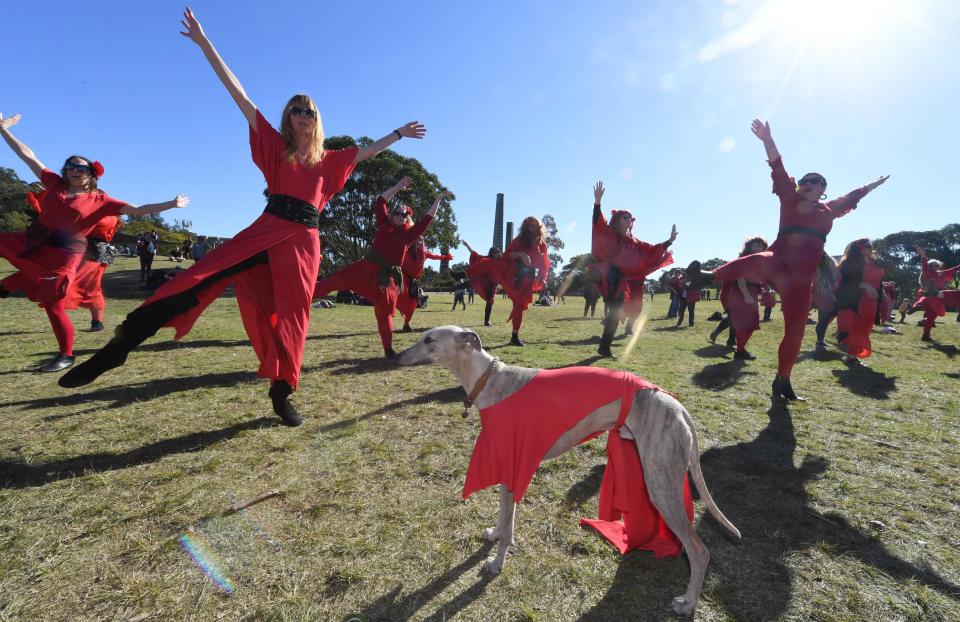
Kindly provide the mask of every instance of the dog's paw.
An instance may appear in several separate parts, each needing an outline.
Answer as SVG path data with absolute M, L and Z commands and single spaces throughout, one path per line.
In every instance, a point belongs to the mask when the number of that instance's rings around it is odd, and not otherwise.
M 500 534 L 498 529 L 492 527 L 484 530 L 483 534 L 483 538 L 487 541 L 491 542 L 495 542 L 499 541 Z
M 483 565 L 483 571 L 488 573 L 494 576 L 499 575 L 502 570 L 503 566 L 503 562 L 498 560 L 495 556 L 486 559 Z
M 669 608 L 676 614 L 682 616 L 691 616 L 696 606 L 696 602 L 688 602 L 685 596 L 679 596 L 674 598 Z

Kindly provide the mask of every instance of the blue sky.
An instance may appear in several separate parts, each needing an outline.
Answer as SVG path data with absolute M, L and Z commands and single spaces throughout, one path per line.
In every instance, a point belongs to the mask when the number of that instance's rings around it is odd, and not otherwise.
M 638 217 L 635 234 L 646 241 L 661 241 L 677 223 L 676 261 L 734 256 L 747 234 L 775 237 L 778 213 L 761 145 L 748 130 L 752 117 L 768 118 L 789 171 L 796 176 L 813 169 L 827 176 L 831 198 L 888 172 L 892 179 L 864 200 L 861 209 L 836 223 L 826 249 L 836 255 L 851 239 L 942 227 L 959 219 L 951 184 L 956 176 L 960 87 L 960 3 L 949 0 L 723 0 L 566 2 L 277 2 L 196 2 L 192 6 L 207 33 L 261 111 L 274 124 L 288 96 L 305 91 L 317 99 L 327 133 L 380 137 L 407 120 L 420 119 L 430 130 L 424 141 L 403 140 L 396 150 L 418 159 L 456 193 L 455 209 L 463 238 L 479 249 L 490 245 L 496 192 L 504 192 L 508 220 L 549 213 L 557 219 L 567 258 L 588 249 L 593 182 L 606 183 L 605 209 L 628 208 Z M 251 222 L 262 208 L 262 177 L 249 158 L 245 122 L 195 45 L 177 34 L 182 3 L 105 1 L 89 6 L 72 2 L 14 3 L 5 9 L 3 114 L 23 113 L 15 132 L 53 169 L 74 151 L 101 160 L 108 171 L 101 185 L 113 195 L 136 204 L 164 200 L 182 192 L 194 198 L 190 208 L 169 214 L 191 220 L 197 232 L 230 236 Z M 28 169 L 7 150 L 0 163 L 31 180 Z

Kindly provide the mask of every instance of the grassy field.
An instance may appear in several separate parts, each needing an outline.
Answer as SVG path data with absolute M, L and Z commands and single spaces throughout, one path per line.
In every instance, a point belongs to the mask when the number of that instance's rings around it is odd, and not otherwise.
M 383 361 L 370 307 L 314 309 L 297 404 L 307 419 L 300 429 L 278 426 L 231 297 L 215 302 L 183 343 L 166 330 L 132 355 L 126 364 L 77 394 L 58 388 L 55 376 L 31 371 L 56 350 L 45 315 L 24 298 L 0 300 L 0 620 L 476 620 L 603 621 L 671 619 L 666 607 L 685 587 L 690 572 L 684 557 L 656 561 L 648 552 L 620 556 L 596 535 L 577 526 L 580 516 L 595 516 L 604 459 L 602 439 L 580 447 L 541 468 L 518 512 L 518 550 L 499 577 L 489 579 L 478 572 L 491 547 L 480 536 L 496 520 L 497 491 L 483 491 L 464 503 L 459 494 L 480 419 L 460 417 L 464 393 L 451 375 L 438 367 L 400 369 Z M 750 342 L 758 360 L 744 364 L 706 340 L 716 302 L 698 304 L 696 327 L 676 330 L 664 317 L 667 297 L 657 296 L 634 353 L 625 361 L 595 358 L 600 322 L 581 319 L 582 301 L 529 311 L 523 331 L 526 348 L 509 347 L 508 305 L 498 300 L 493 328 L 482 328 L 482 302 L 450 313 L 451 296 L 437 295 L 413 318 L 416 330 L 449 323 L 477 328 L 488 350 L 510 363 L 531 366 L 603 365 L 629 368 L 677 395 L 698 422 L 705 478 L 720 508 L 744 534 L 736 544 L 697 506 L 696 529 L 712 553 L 697 620 L 960 620 L 960 385 L 960 325 L 951 314 L 934 329 L 938 342 L 922 344 L 916 323 L 899 325 L 904 335 L 875 334 L 871 369 L 848 369 L 835 349 L 817 358 L 810 330 L 793 376 L 795 388 L 811 401 L 787 408 L 771 404 L 769 393 L 782 326 L 777 313 Z M 108 340 L 112 328 L 142 299 L 133 260 L 121 259 L 107 272 L 107 333 L 88 333 L 88 311 L 74 311 L 77 353 L 82 360 Z M 232 503 L 275 489 L 283 493 L 239 513 L 225 513 Z M 396 335 L 397 350 L 414 343 L 418 333 Z M 206 575 L 187 551 L 209 566 Z

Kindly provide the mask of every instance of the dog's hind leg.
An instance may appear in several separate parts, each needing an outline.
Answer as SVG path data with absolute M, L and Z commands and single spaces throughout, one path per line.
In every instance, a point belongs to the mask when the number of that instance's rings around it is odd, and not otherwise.
M 696 533 L 687 516 L 683 501 L 683 480 L 687 475 L 686 464 L 677 460 L 668 460 L 651 464 L 643 460 L 644 476 L 651 502 L 656 506 L 665 522 L 681 542 L 690 564 L 691 574 L 686 592 L 681 596 L 674 598 L 670 606 L 675 613 L 685 616 L 692 615 L 698 601 L 710 556 L 709 552 Z
M 509 490 L 505 484 L 500 484 L 500 509 L 497 527 L 485 529 L 484 536 L 488 541 L 499 541 L 498 550 L 496 555 L 488 558 L 485 562 L 483 569 L 495 575 L 500 573 L 505 562 L 506 555 L 515 551 L 514 534 L 514 525 L 516 504 L 513 493 Z

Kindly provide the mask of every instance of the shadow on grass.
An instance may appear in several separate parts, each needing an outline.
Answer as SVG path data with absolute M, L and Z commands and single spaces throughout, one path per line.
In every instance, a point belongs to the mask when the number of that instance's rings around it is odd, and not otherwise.
M 363 336 L 374 334 L 375 331 L 372 330 L 367 332 L 347 333 L 333 333 L 310 335 L 306 338 L 307 341 L 314 340 L 320 340 L 339 339 Z M 398 330 L 393 332 L 399 332 Z
M 47 331 L 0 331 L 0 337 L 14 336 L 30 334 L 37 334 L 42 333 Z
M 278 425 L 278 421 L 271 417 L 264 417 L 215 430 L 193 433 L 152 443 L 121 453 L 95 453 L 64 460 L 34 464 L 29 464 L 0 460 L 0 488 L 22 488 L 40 486 L 62 479 L 83 476 L 89 474 L 117 470 L 154 462 L 171 455 L 198 451 L 247 431 Z
M 571 340 L 559 340 L 555 342 L 556 345 L 561 346 L 577 346 L 595 344 L 599 344 L 601 340 L 601 335 L 592 335 L 581 339 Z
M 594 355 L 583 359 L 580 361 L 574 362 L 570 364 L 562 367 L 592 366 L 593 363 L 611 357 L 608 357 L 598 355 Z
M 955 379 L 960 379 L 960 373 L 954 372 L 947 372 L 944 374 L 948 377 Z
M 24 409 L 38 409 L 86 404 L 93 401 L 109 402 L 103 407 L 110 408 L 122 408 L 130 404 L 189 390 L 201 388 L 227 387 L 259 379 L 254 371 L 204 374 L 195 376 L 154 379 L 129 385 L 116 386 L 85 393 L 78 393 L 0 403 L 0 407 L 20 406 Z M 62 418 L 69 415 L 54 415 L 46 419 Z
M 837 379 L 838 383 L 856 395 L 882 400 L 889 399 L 889 394 L 896 390 L 896 376 L 889 377 L 868 367 L 860 366 L 851 366 L 845 369 L 831 371 Z
M 466 396 L 462 387 L 458 385 L 452 387 L 413 397 L 397 402 L 393 402 L 375 410 L 356 417 L 352 417 L 319 427 L 316 432 L 323 433 L 332 432 L 352 425 L 375 416 L 384 414 L 413 405 L 419 405 L 437 402 L 444 404 L 463 402 Z
M 660 332 L 664 331 L 673 332 L 678 331 L 685 327 L 674 324 L 673 323 L 672 325 L 657 327 L 650 330 Z
M 834 514 L 822 514 L 811 508 L 806 489 L 809 482 L 821 476 L 830 464 L 824 457 L 806 455 L 795 467 L 796 441 L 792 419 L 783 404 L 773 403 L 767 427 L 752 441 L 709 450 L 700 458 L 705 479 L 722 512 L 743 532 L 744 544 L 732 544 L 720 528 L 698 529 L 712 554 L 710 569 L 714 584 L 710 597 L 721 604 L 731 616 L 740 619 L 776 619 L 786 613 L 793 595 L 793 574 L 786 561 L 801 552 L 810 550 L 827 551 L 836 558 L 849 557 L 873 566 L 897 581 L 921 583 L 950 597 L 960 600 L 960 588 L 930 569 L 917 566 L 896 556 L 870 534 L 850 524 L 843 518 Z M 626 591 L 631 587 L 625 584 L 621 588 Z
M 727 362 L 707 365 L 691 377 L 693 383 L 702 388 L 717 391 L 728 389 L 737 384 L 743 375 L 756 375 L 756 372 L 750 372 L 744 371 L 746 364 L 744 360 L 734 359 Z
M 596 495 L 599 491 L 605 469 L 606 464 L 595 464 L 584 478 L 569 488 L 565 497 L 565 502 L 568 507 L 575 507 L 584 503 Z
M 342 618 L 344 622 L 351 620 L 371 621 L 378 620 L 406 620 L 411 618 L 426 604 L 431 602 L 442 592 L 472 568 L 477 568 L 486 557 L 494 543 L 484 543 L 482 547 L 460 563 L 435 578 L 427 584 L 400 598 L 404 587 L 402 583 L 370 604 L 362 611 L 349 614 Z M 484 573 L 479 577 L 475 583 L 448 602 L 440 605 L 436 611 L 424 620 L 450 620 L 481 596 L 487 585 L 495 578 Z
M 712 344 L 693 351 L 696 356 L 703 358 L 727 358 L 727 356 L 733 352 L 732 348 L 717 344 Z
M 954 344 L 944 344 L 934 341 L 932 342 L 928 342 L 928 347 L 944 354 L 951 359 L 955 358 L 960 351 Z
M 135 351 L 154 352 L 160 352 L 177 351 L 198 348 L 220 347 L 223 348 L 250 346 L 249 340 L 243 340 L 191 340 L 185 341 L 165 340 L 138 346 Z M 91 355 L 99 351 L 100 348 L 74 349 L 74 356 L 80 356 Z M 112 332 L 104 334 L 104 346 L 112 337 Z
M 815 349 L 803 352 L 797 357 L 797 361 L 812 360 L 821 362 L 842 360 L 845 356 L 843 352 L 834 348 L 815 348 Z

